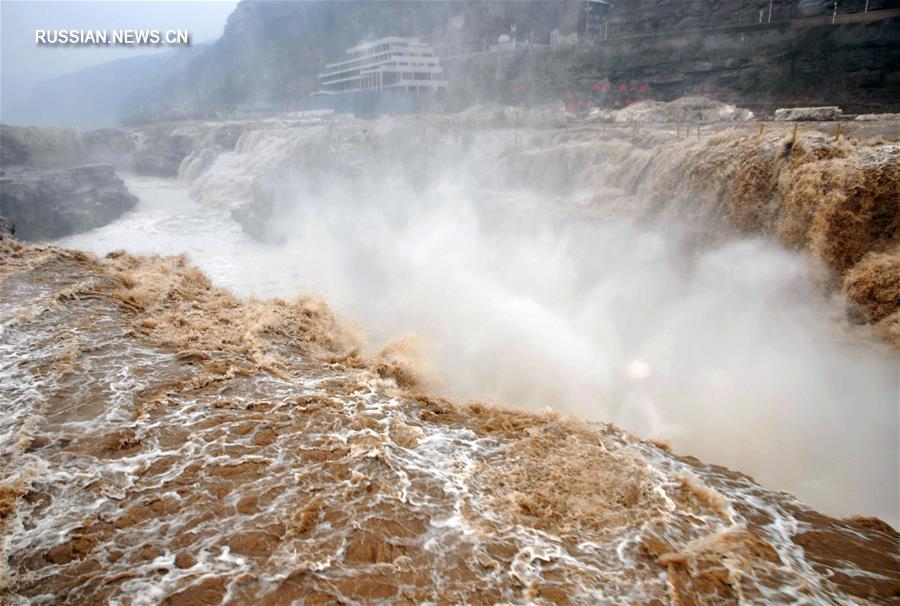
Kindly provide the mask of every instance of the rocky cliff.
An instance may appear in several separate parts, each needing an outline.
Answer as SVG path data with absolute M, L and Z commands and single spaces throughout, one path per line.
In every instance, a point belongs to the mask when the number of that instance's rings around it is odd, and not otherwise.
M 103 163 L 120 165 L 133 149 L 134 144 L 130 136 L 124 131 L 112 129 L 81 131 L 72 128 L 54 127 L 19 127 L 0 123 L 0 168 L 8 168 L 12 166 L 25 166 L 33 168 L 66 168 L 88 163 Z
M 619 0 L 609 15 L 609 36 L 649 35 L 685 31 L 690 31 L 784 22 L 789 20 L 833 16 L 834 3 L 829 0 L 691 0 L 676 2 L 669 0 Z M 900 7 L 898 0 L 839 0 L 837 15 L 841 16 Z
M 117 218 L 136 204 L 137 200 L 127 189 L 116 173 L 116 169 L 129 168 L 135 147 L 133 136 L 123 131 L 111 129 L 82 132 L 74 129 L 54 127 L 16 127 L 3 124 L 0 128 L 0 213 L 15 223 L 17 237 L 24 240 L 40 240 L 60 237 L 104 225 Z
M 563 48 L 473 55 L 446 61 L 452 107 L 466 107 L 473 98 L 485 100 L 501 99 L 509 103 L 529 103 L 568 98 L 587 103 L 609 103 L 593 87 L 608 81 L 615 91 L 621 84 L 629 89 L 617 100 L 624 104 L 637 97 L 668 100 L 690 95 L 701 95 L 741 105 L 765 114 L 781 106 L 838 105 L 848 112 L 895 111 L 900 87 L 900 17 L 883 21 L 797 28 L 786 23 L 703 32 L 673 32 L 657 36 L 637 36 Z M 641 94 L 631 91 L 643 86 Z
M 55 238 L 91 229 L 106 224 L 120 216 L 137 203 L 137 198 L 129 193 L 121 179 L 116 176 L 114 167 L 107 165 L 87 165 L 65 169 L 44 169 L 22 168 L 5 169 L 0 177 L 0 214 L 15 222 L 16 236 L 24 240 L 39 240 Z
M 4 217 L 0 216 L 0 240 L 11 237 L 15 234 L 15 227 L 14 223 L 10 220 Z

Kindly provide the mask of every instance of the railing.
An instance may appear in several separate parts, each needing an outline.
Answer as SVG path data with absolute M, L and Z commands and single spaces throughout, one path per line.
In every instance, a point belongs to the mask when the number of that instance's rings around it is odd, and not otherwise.
M 359 70 L 378 66 L 383 64 L 404 61 L 408 63 L 417 61 L 417 65 L 412 67 L 426 67 L 430 65 L 437 65 L 438 59 L 432 55 L 416 54 L 404 54 L 403 50 L 395 50 L 393 51 L 388 51 L 359 59 L 349 60 L 337 63 L 327 64 L 319 77 L 329 76 L 349 71 Z
M 665 37 L 716 32 L 725 33 L 738 33 L 762 31 L 787 27 L 794 28 L 812 27 L 826 25 L 837 25 L 860 22 L 871 22 L 900 17 L 900 9 L 885 9 L 880 10 L 840 15 L 824 15 L 812 17 L 801 17 L 786 19 L 774 19 L 770 22 L 764 17 L 762 21 L 741 23 L 739 18 L 738 23 L 704 28 L 679 30 L 674 29 L 655 32 L 622 34 L 611 33 L 606 40 L 599 40 L 595 42 L 605 42 L 609 40 L 619 40 L 641 38 Z
M 438 65 L 430 67 L 423 67 L 413 68 L 406 66 L 385 65 L 383 64 L 367 70 L 359 70 L 359 72 L 348 75 L 341 75 L 337 74 L 327 75 L 319 75 L 320 85 L 325 86 L 356 79 L 361 79 L 373 74 L 382 73 L 416 73 L 432 75 L 435 74 L 443 75 L 443 68 Z
M 321 75 L 325 76 L 356 69 L 362 69 L 368 67 L 375 66 L 390 58 L 391 51 L 384 52 L 358 59 L 354 59 L 326 65 Z

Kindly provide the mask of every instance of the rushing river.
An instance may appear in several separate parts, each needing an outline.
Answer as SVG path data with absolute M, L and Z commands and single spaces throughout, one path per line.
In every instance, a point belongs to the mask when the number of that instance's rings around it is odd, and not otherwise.
M 101 603 L 191 605 L 317 603 L 613 604 L 838 603 L 891 600 L 898 582 L 894 554 L 898 534 L 879 520 L 835 520 L 817 513 L 791 496 L 763 488 L 744 475 L 669 452 L 606 424 L 588 424 L 552 413 L 536 414 L 479 405 L 458 405 L 421 393 L 382 358 L 368 362 L 346 348 L 354 342 L 325 307 L 305 298 L 294 302 L 235 300 L 177 257 L 164 260 L 114 253 L 102 262 L 72 250 L 29 247 L 0 241 L 0 276 L 6 296 L 0 299 L 0 509 L 4 539 L 2 600 L 15 604 Z
M 135 209 L 108 226 L 61 240 L 57 244 L 103 254 L 120 249 L 136 254 L 185 254 L 215 283 L 241 296 L 290 297 L 306 292 L 320 295 L 341 314 L 359 324 L 376 349 L 389 340 L 415 334 L 399 346 L 435 388 L 458 398 L 479 398 L 538 410 L 548 407 L 622 425 L 643 437 L 667 440 L 679 451 L 745 471 L 768 485 L 793 492 L 831 513 L 873 513 L 895 521 L 898 509 L 897 410 L 898 368 L 893 354 L 835 326 L 841 302 L 822 295 L 817 269 L 802 256 L 763 239 L 733 238 L 697 244 L 697 231 L 680 224 L 639 224 L 627 219 L 583 220 L 543 208 L 548 201 L 532 194 L 490 194 L 443 182 L 413 193 L 407 186 L 388 183 L 362 200 L 341 190 L 299 195 L 277 225 L 289 237 L 279 245 L 261 244 L 245 234 L 225 209 L 193 201 L 185 182 L 129 176 L 126 184 L 141 200 Z
M 272 248 L 256 242 L 245 234 L 238 224 L 231 220 L 227 210 L 204 208 L 190 198 L 188 185 L 176 179 L 123 175 L 128 189 L 139 198 L 138 206 L 120 219 L 104 227 L 58 240 L 58 245 L 90 251 L 100 255 L 117 250 L 125 250 L 133 254 L 160 255 L 187 253 L 193 262 L 202 268 L 215 283 L 244 296 L 288 296 L 297 294 L 302 288 L 304 278 L 298 266 L 287 262 L 286 258 L 273 254 Z

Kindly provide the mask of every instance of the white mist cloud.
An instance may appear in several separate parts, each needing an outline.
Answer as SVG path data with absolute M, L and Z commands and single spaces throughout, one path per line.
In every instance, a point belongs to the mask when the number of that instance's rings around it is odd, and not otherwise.
M 419 190 L 386 181 L 373 188 L 345 187 L 339 182 L 296 194 L 276 220 L 289 241 L 276 253 L 295 264 L 306 284 L 314 284 L 335 307 L 384 340 L 413 331 L 423 341 L 430 360 L 444 376 L 446 393 L 457 398 L 485 399 L 536 409 L 548 406 L 596 420 L 616 422 L 643 437 L 668 439 L 677 451 L 748 472 L 766 485 L 792 491 L 828 512 L 877 514 L 896 523 L 898 507 L 898 369 L 895 356 L 880 347 L 861 344 L 840 332 L 841 301 L 826 297 L 816 285 L 822 276 L 807 258 L 766 239 L 730 238 L 711 244 L 698 237 L 704 226 L 638 223 L 630 218 L 592 222 L 561 218 L 544 201 L 524 193 L 498 199 L 470 187 L 438 182 Z

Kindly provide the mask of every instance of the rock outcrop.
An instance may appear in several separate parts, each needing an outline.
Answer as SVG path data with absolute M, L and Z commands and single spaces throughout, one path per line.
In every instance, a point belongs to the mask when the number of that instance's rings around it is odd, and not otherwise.
M 861 122 L 895 121 L 900 123 L 900 113 L 871 113 L 867 114 L 856 115 L 855 120 Z
M 88 165 L 79 167 L 59 169 L 16 168 L 6 169 L 0 179 L 0 214 L 14 221 L 17 236 L 24 240 L 41 240 L 61 237 L 101 226 L 114 220 L 136 205 L 138 199 L 130 193 L 111 165 Z
M 823 106 L 819 107 L 808 107 L 780 108 L 775 111 L 774 116 L 774 121 L 831 121 L 840 119 L 842 115 L 842 111 L 839 107 L 833 106 Z
M 0 167 L 21 166 L 40 168 L 66 168 L 93 163 L 111 164 L 122 168 L 131 156 L 134 145 L 131 135 L 125 131 L 113 129 L 82 131 L 70 128 L 52 127 L 20 127 L 3 124 L 0 128 Z
M 686 97 L 669 102 L 649 101 L 638 102 L 620 110 L 605 110 L 597 108 L 590 112 L 590 117 L 598 121 L 622 123 L 647 122 L 652 123 L 696 123 L 749 121 L 754 118 L 753 112 L 733 105 L 701 97 Z
M 7 239 L 15 234 L 15 224 L 10 220 L 5 217 L 0 216 L 0 240 Z
M 291 121 L 278 118 L 265 120 L 192 121 L 152 124 L 130 128 L 125 131 L 133 142 L 133 149 L 128 161 L 128 168 L 138 174 L 171 177 L 179 176 L 183 160 L 190 158 L 191 165 L 201 164 L 211 161 L 217 154 L 228 151 L 232 151 L 243 133 L 250 131 L 286 127 Z M 206 153 L 202 159 L 196 156 L 201 153 Z

